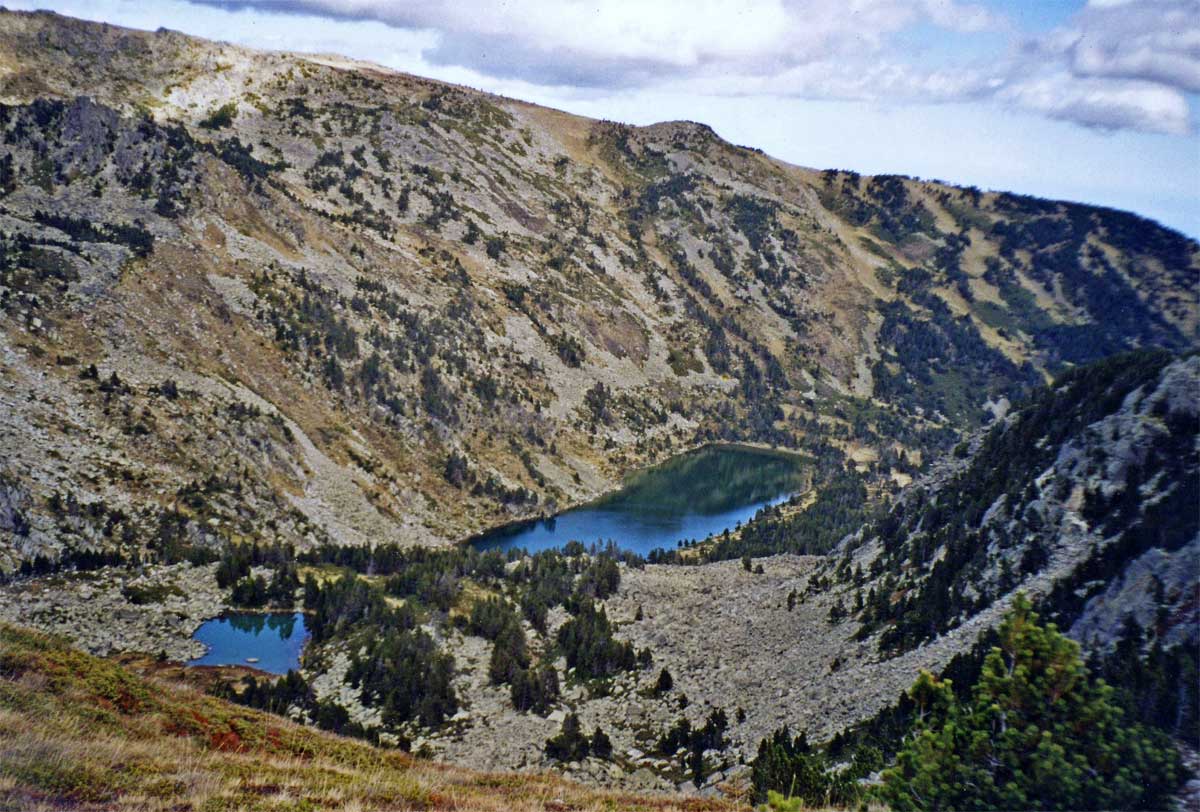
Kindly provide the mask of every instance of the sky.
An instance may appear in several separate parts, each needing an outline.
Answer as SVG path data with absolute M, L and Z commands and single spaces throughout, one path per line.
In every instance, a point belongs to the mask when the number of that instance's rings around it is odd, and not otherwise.
M 1128 209 L 1200 237 L 1200 0 L 511 0 L 4 0 L 9 9 L 48 8 L 63 14 L 145 29 L 164 28 L 259 48 L 343 54 L 423 76 L 441 79 L 586 115 L 637 124 L 674 119 L 704 121 L 726 139 L 803 166 L 895 173 Z

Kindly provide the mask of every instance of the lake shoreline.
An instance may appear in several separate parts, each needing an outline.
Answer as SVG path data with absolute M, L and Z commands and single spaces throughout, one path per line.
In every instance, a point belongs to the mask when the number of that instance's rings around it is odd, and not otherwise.
M 251 668 L 278 676 L 290 670 L 300 670 L 304 651 L 312 636 L 305 622 L 305 612 L 293 610 L 241 611 L 227 609 L 218 615 L 205 620 L 192 632 L 191 639 L 205 646 L 204 653 L 183 663 L 186 668 L 212 668 L 235 667 Z M 276 626 L 268 620 L 273 617 L 286 618 Z M 290 643 L 295 636 L 299 638 L 298 644 Z
M 587 499 L 569 503 L 553 512 L 513 520 L 496 524 L 457 541 L 454 545 L 475 547 L 485 540 L 502 536 L 515 536 L 570 513 L 597 507 L 634 485 L 645 476 L 689 457 L 712 451 L 742 451 L 768 458 L 795 461 L 799 470 L 812 461 L 811 456 L 797 449 L 783 448 L 753 441 L 723 441 L 696 444 L 654 463 L 635 468 L 622 475 L 619 482 Z M 777 495 L 761 501 L 765 504 L 777 504 L 785 502 L 805 492 L 810 488 L 811 484 L 807 487 Z M 591 542 L 581 542 L 588 546 L 597 542 L 594 538 Z

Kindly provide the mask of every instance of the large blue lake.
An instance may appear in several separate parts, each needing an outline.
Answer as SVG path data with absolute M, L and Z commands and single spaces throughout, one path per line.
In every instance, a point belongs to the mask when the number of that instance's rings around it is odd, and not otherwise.
M 284 674 L 290 669 L 298 669 L 301 651 L 309 636 L 302 613 L 233 613 L 204 622 L 192 637 L 208 646 L 208 650 L 204 656 L 191 661 L 188 665 L 245 665 L 276 674 Z
M 803 487 L 805 464 L 798 456 L 738 446 L 710 446 L 672 459 L 663 464 L 631 476 L 621 489 L 596 501 L 543 520 L 502 528 L 483 535 L 472 542 L 479 549 L 523 548 L 531 552 L 560 547 L 573 540 L 588 544 L 613 540 L 621 548 L 645 555 L 655 548 L 675 548 L 680 541 L 703 539 L 749 520 L 762 507 L 784 501 Z

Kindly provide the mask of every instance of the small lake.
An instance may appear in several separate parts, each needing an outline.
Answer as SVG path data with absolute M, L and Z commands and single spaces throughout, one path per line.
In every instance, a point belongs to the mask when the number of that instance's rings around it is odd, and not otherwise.
M 615 541 L 620 548 L 645 555 L 655 548 L 672 549 L 682 540 L 700 540 L 746 522 L 762 507 L 784 501 L 804 487 L 806 465 L 800 456 L 740 446 L 710 446 L 680 456 L 630 477 L 621 489 L 598 500 L 546 519 L 503 528 L 478 536 L 472 543 L 479 549 L 523 548 L 531 552 L 561 547 L 571 540 L 585 543 Z
M 240 665 L 252 667 L 275 674 L 284 674 L 290 669 L 298 669 L 301 651 L 309 636 L 302 613 L 233 613 L 204 622 L 192 637 L 208 647 L 206 654 L 188 663 L 193 666 Z

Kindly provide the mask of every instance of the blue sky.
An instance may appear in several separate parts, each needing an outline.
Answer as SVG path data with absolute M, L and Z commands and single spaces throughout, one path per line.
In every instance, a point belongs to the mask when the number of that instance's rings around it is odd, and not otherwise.
M 74 16 L 149 29 L 164 27 L 255 47 L 338 53 L 587 115 L 642 124 L 676 117 L 704 121 L 726 138 L 801 165 L 905 174 L 1131 209 L 1197 237 L 1200 228 L 1200 0 L 691 0 L 54 0 L 6 0 L 9 8 L 48 8 Z

